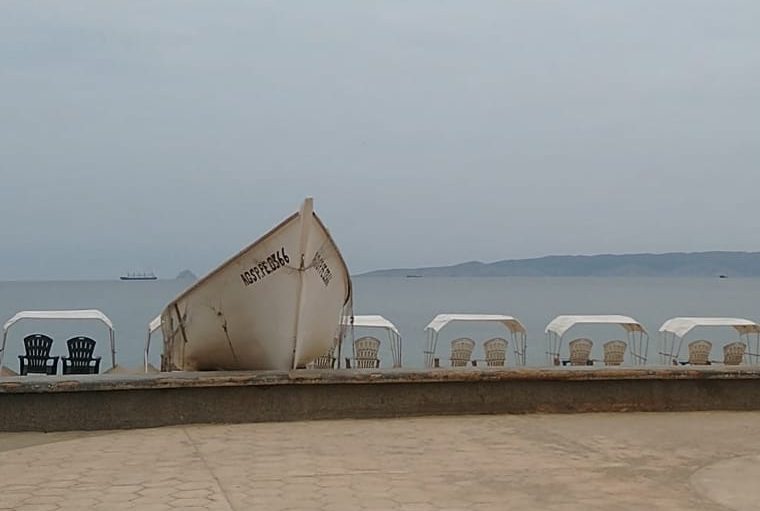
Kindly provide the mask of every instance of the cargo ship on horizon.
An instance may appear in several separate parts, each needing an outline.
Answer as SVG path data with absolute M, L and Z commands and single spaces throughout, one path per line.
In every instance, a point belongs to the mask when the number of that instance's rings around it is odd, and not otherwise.
M 120 280 L 125 281 L 141 281 L 152 280 L 156 280 L 159 278 L 152 272 L 147 273 L 127 273 L 120 276 Z

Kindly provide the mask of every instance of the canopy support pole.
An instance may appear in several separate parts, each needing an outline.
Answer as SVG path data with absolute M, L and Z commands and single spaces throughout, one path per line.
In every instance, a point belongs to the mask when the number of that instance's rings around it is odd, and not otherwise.
M 388 334 L 391 345 L 392 356 L 393 360 L 393 367 L 397 368 L 401 367 L 400 339 L 395 334 L 395 333 L 389 330 Z
M 648 354 L 650 339 L 650 337 L 648 333 L 646 333 L 645 349 L 644 354 L 643 365 L 646 365 L 648 361 Z M 642 336 L 644 335 L 642 332 Z
M 341 367 L 342 345 L 344 335 L 339 335 L 338 337 L 337 350 L 337 369 L 340 369 Z
M 151 340 L 151 336 L 152 332 L 151 333 L 150 328 L 148 328 L 148 331 L 145 345 L 144 356 L 144 372 L 146 373 L 148 372 L 149 358 L 149 352 Z
M 562 337 L 550 331 L 547 335 L 548 352 L 547 353 L 548 361 L 551 366 L 561 365 L 561 357 L 560 359 L 562 341 Z
M 7 334 L 8 334 L 7 330 L 4 330 L 3 334 L 2 345 L 0 348 L 0 370 L 3 366 L 3 364 L 5 353 L 6 344 L 7 338 Z
M 110 338 L 111 350 L 112 368 L 116 368 L 116 357 L 115 336 L 115 332 L 112 330 L 110 330 Z

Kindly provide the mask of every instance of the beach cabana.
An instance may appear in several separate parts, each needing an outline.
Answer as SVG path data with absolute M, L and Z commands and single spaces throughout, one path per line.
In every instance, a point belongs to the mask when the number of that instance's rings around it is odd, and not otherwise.
M 5 354 L 8 335 L 10 328 L 17 323 L 23 320 L 93 320 L 101 322 L 107 327 L 109 334 L 112 367 L 116 367 L 115 329 L 112 322 L 102 311 L 95 309 L 89 309 L 85 310 L 46 310 L 24 311 L 19 312 L 3 324 L 3 335 L 2 344 L 0 347 L 0 367 L 2 367 Z
M 677 317 L 665 321 L 659 330 L 661 338 L 661 362 L 665 364 L 677 364 L 686 338 L 696 327 L 726 327 L 733 328 L 739 336 L 740 340 L 748 348 L 753 347 L 752 351 L 747 355 L 752 363 L 757 363 L 760 355 L 760 324 L 753 321 L 741 318 L 705 317 Z
M 426 367 L 433 367 L 440 331 L 452 322 L 465 322 L 494 323 L 503 325 L 510 334 L 516 363 L 520 365 L 525 365 L 525 359 L 527 339 L 527 331 L 521 322 L 513 316 L 488 314 L 438 314 L 425 328 L 427 335 L 426 348 L 424 352 Z
M 634 365 L 646 365 L 649 340 L 649 335 L 641 323 L 631 317 L 619 315 L 560 315 L 552 320 L 545 329 L 547 340 L 547 354 L 550 365 L 559 365 L 565 334 L 576 325 L 616 325 L 622 327 L 626 334 L 626 343 Z
M 149 352 L 152 335 L 161 328 L 162 324 L 162 320 L 160 315 L 151 320 L 148 326 L 147 336 L 144 349 L 144 370 L 146 373 L 149 372 Z
M 357 328 L 376 329 L 385 331 L 389 342 L 393 361 L 393 367 L 398 368 L 402 366 L 402 339 L 399 330 L 392 322 L 380 315 L 356 315 L 349 317 L 343 317 L 342 326 L 351 328 L 352 339 L 353 341 L 353 329 Z M 340 365 L 340 350 L 342 343 L 342 338 L 339 347 L 338 360 Z M 356 349 L 352 341 L 352 349 Z M 354 351 L 354 359 L 357 355 Z

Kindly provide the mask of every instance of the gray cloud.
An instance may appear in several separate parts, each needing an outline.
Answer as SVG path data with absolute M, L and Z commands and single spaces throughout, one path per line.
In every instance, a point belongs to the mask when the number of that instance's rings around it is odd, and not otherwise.
M 760 6 L 754 2 L 507 2 L 416 1 L 290 3 L 276 2 L 5 2 L 0 20 L 0 231 L 0 278 L 107 277 L 132 269 L 152 268 L 167 276 L 185 267 L 204 272 L 294 210 L 305 195 L 315 195 L 317 209 L 334 233 L 352 270 L 563 253 L 729 249 L 760 250 L 760 243 L 751 236 L 760 161 L 760 34 L 756 29 Z

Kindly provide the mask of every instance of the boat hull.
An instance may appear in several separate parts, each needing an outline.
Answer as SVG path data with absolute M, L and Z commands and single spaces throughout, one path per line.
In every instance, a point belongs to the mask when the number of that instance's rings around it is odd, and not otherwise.
M 309 199 L 300 213 L 294 214 L 263 237 L 196 283 L 166 307 L 162 314 L 162 327 L 164 338 L 164 354 L 161 365 L 163 370 L 247 370 L 274 369 L 285 370 L 305 365 L 330 349 L 339 331 L 340 320 L 351 295 L 350 276 L 342 257 L 327 230 L 312 210 Z

